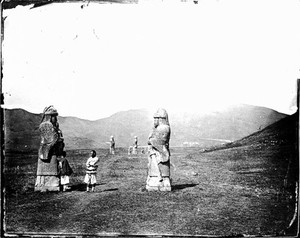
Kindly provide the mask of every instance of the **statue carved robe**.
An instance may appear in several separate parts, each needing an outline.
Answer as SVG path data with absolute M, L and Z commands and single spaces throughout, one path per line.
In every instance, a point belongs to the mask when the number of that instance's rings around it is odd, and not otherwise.
M 37 176 L 35 186 L 35 191 L 59 191 L 60 187 L 58 173 L 58 164 L 57 157 L 61 155 L 64 148 L 64 144 L 61 131 L 58 128 L 58 124 L 57 122 L 53 124 L 48 114 L 48 119 L 40 124 L 39 128 L 41 139 L 40 146 L 38 151 L 38 155 Z M 57 120 L 56 115 L 55 116 L 55 120 Z
M 166 112 L 164 111 L 164 113 L 157 116 L 158 120 L 157 124 L 154 127 L 149 137 L 148 146 L 149 146 L 148 169 L 148 174 L 146 188 L 149 191 L 154 190 L 167 191 L 171 191 L 170 172 L 170 156 L 169 143 L 171 131 L 168 121 Z M 161 109 L 159 110 L 165 110 Z

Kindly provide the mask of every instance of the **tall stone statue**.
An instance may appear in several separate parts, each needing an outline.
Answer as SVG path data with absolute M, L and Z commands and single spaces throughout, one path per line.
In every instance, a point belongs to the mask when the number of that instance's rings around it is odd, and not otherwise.
M 138 154 L 138 139 L 136 135 L 134 138 L 134 142 L 132 150 L 132 154 Z
M 158 109 L 154 116 L 154 126 L 149 136 L 148 145 L 149 146 L 148 150 L 149 154 L 148 161 L 148 175 L 146 185 L 146 189 L 149 191 L 155 190 L 164 191 L 171 191 L 170 172 L 170 156 L 169 143 L 171 131 L 168 119 L 168 115 L 165 109 Z
M 111 136 L 110 141 L 110 154 L 115 154 L 115 141 L 113 136 Z
M 39 129 L 41 139 L 39 148 L 38 153 L 37 176 L 35 186 L 35 191 L 59 191 L 60 185 L 59 187 L 58 166 L 58 162 L 57 157 L 62 155 L 64 148 L 64 141 L 62 133 L 63 132 L 59 129 L 59 125 L 57 120 L 58 112 L 53 106 L 49 106 L 44 109 L 43 116 Z

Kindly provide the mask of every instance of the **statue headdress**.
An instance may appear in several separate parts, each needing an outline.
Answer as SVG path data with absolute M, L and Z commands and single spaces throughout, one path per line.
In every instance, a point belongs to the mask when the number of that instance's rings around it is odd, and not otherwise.
M 169 125 L 168 114 L 166 110 L 162 108 L 160 108 L 155 112 L 153 117 L 156 118 L 162 118 L 166 120 L 167 125 Z
M 45 116 L 45 115 L 49 115 L 58 116 L 58 112 L 57 111 L 54 107 L 55 106 L 51 105 L 49 106 L 44 108 L 43 112 L 43 116 L 41 122 L 44 120 Z

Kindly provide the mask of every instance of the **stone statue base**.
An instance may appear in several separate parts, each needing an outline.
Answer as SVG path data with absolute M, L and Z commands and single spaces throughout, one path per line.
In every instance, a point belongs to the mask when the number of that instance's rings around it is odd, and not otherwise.
M 135 155 L 138 154 L 137 148 L 134 148 L 133 146 L 132 153 L 133 154 Z
M 159 181 L 159 178 L 155 176 L 148 176 L 146 186 L 146 190 L 149 191 L 171 191 L 171 185 L 170 178 L 168 177 L 163 177 L 163 181 Z
M 36 180 L 35 187 L 35 191 L 39 191 L 43 192 L 50 191 L 60 191 L 60 189 L 59 178 L 56 176 L 51 176 L 39 175 Z

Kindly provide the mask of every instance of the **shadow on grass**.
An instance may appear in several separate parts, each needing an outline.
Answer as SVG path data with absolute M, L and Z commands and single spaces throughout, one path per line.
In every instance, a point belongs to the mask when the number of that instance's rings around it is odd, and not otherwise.
M 117 189 L 119 188 L 110 188 L 112 189 L 107 189 L 100 191 L 102 192 L 115 191 L 119 190 Z
M 197 186 L 199 184 L 179 184 L 175 185 L 172 185 L 172 191 L 181 190 L 186 188 L 193 187 Z
M 86 186 L 88 186 L 84 183 L 79 183 L 81 184 L 76 184 L 71 186 L 71 191 L 86 191 Z M 100 185 L 104 185 L 106 183 L 99 183 L 101 184 L 96 184 L 96 187 Z

